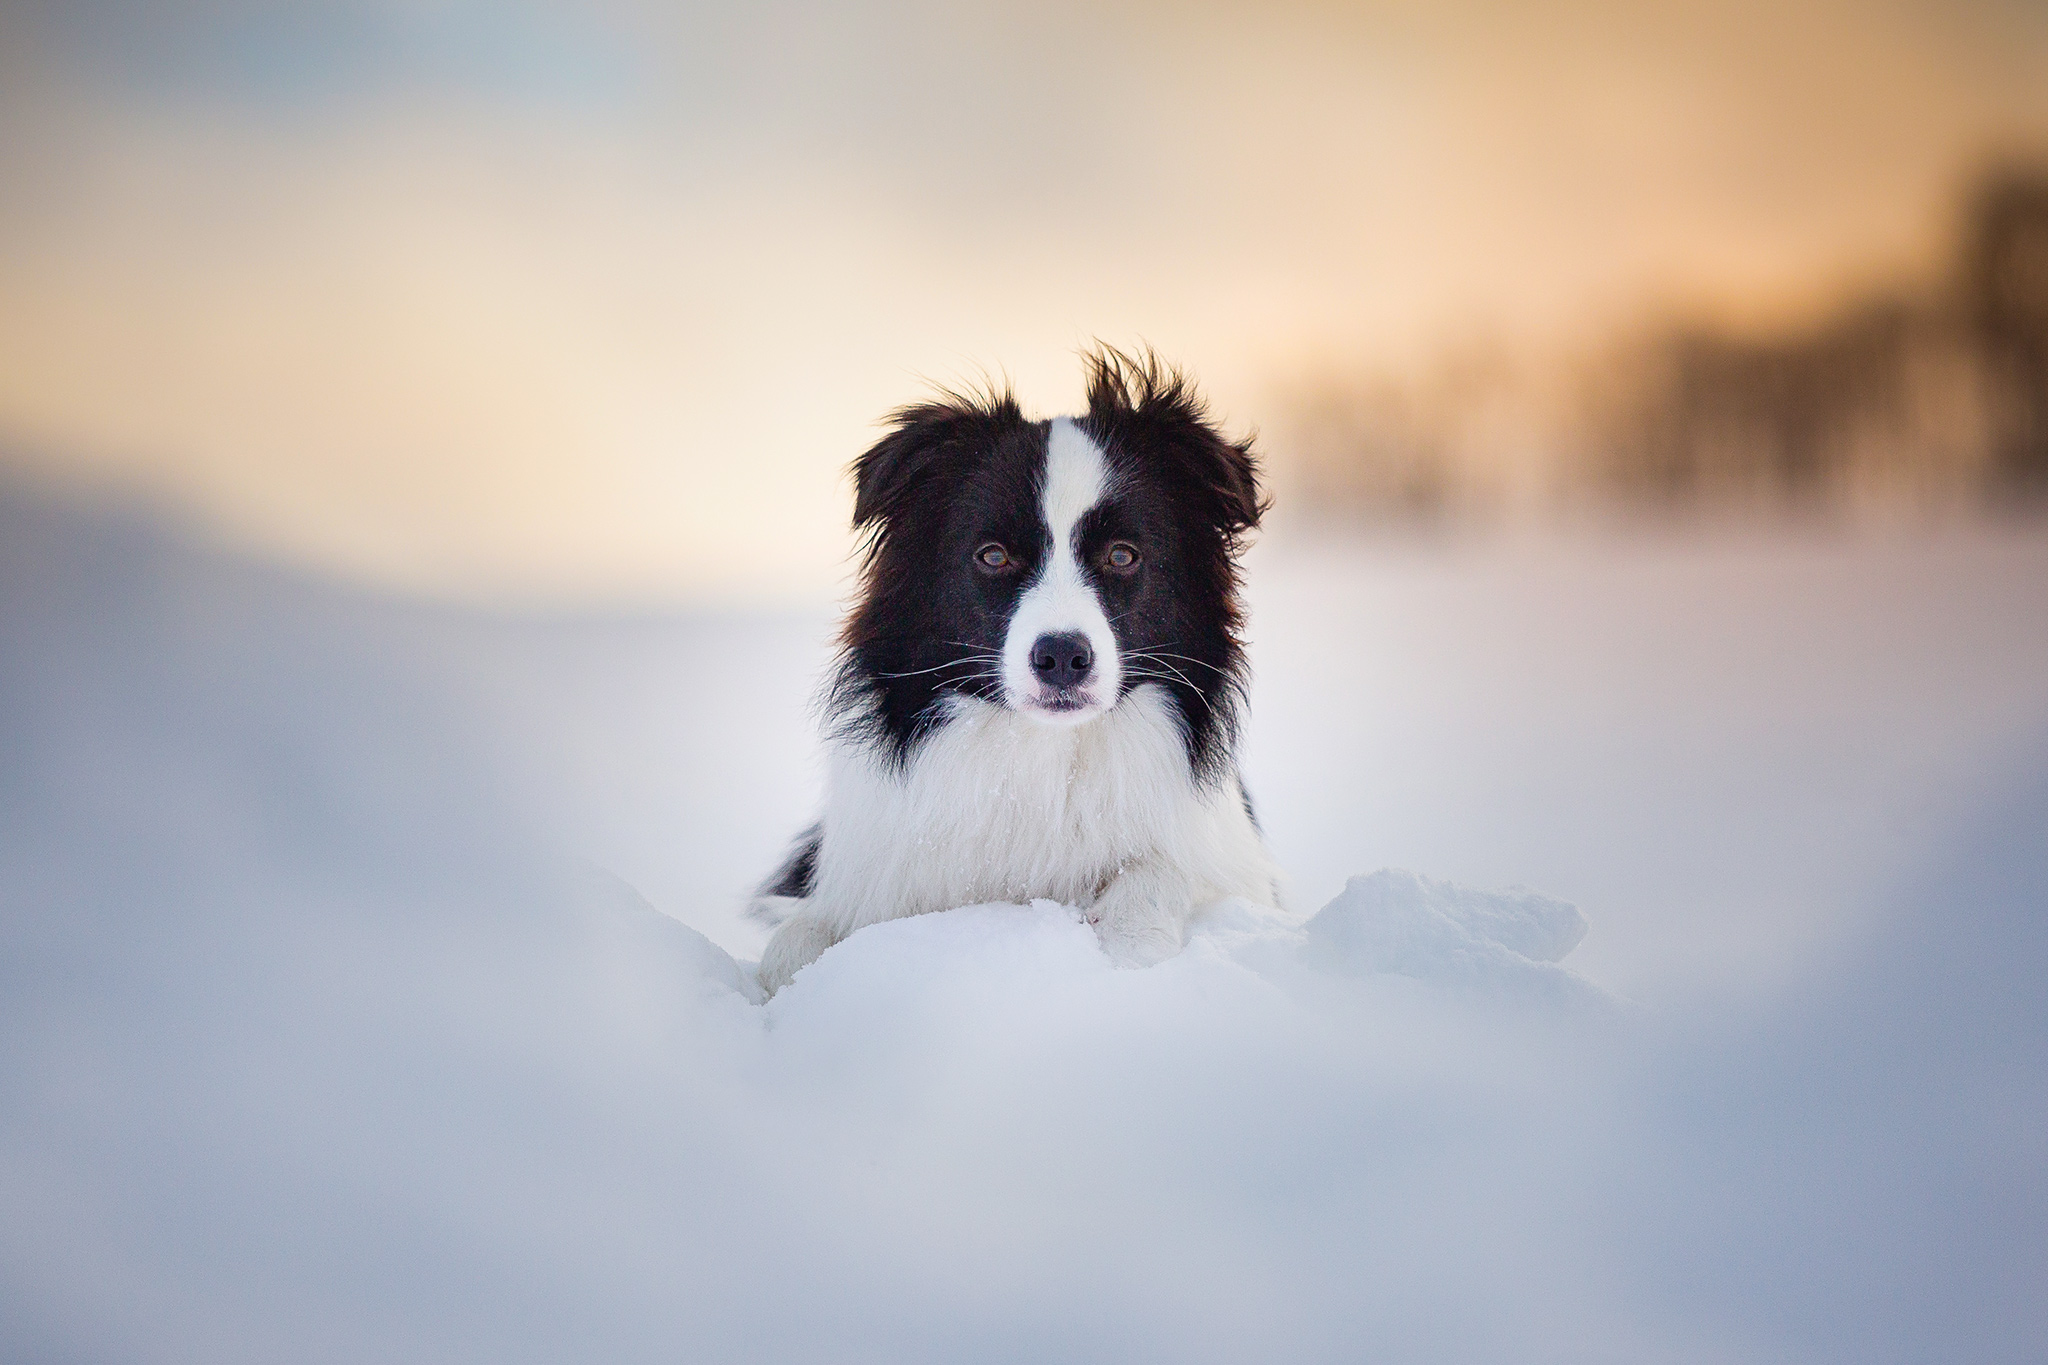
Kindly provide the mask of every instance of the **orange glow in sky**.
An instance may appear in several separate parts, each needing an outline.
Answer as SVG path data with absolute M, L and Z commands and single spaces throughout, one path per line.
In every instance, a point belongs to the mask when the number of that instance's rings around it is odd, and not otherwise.
M 1196 372 L 1234 425 L 1261 424 L 1272 397 L 1302 373 L 1413 365 L 1475 337 L 1526 350 L 1566 347 L 1652 312 L 1683 306 L 1753 323 L 1798 316 L 1875 277 L 1926 270 L 1945 250 L 1956 190 L 1988 155 L 2048 145 L 2048 10 L 2011 1 L 1975 4 L 1496 5 L 1046 6 L 702 9 L 314 6 L 9 7 L 0 29 L 0 460 L 84 482 L 149 489 L 245 544 L 409 589 L 507 599 L 810 597 L 837 583 L 849 545 L 842 471 L 882 412 L 941 382 L 1003 370 L 1040 412 L 1076 402 L 1080 343 L 1148 341 Z

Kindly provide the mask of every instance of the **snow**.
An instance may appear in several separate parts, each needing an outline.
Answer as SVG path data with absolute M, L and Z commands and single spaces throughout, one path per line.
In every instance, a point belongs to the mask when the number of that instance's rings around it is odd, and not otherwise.
M 1343 893 L 1308 922 L 1307 939 L 1320 961 L 1356 972 L 1380 972 L 1466 985 L 1498 993 L 1534 990 L 1566 995 L 1583 994 L 1589 989 L 1577 975 L 1555 966 L 1583 939 L 1590 925 L 1576 906 L 1521 888 L 1488 894 L 1398 870 L 1386 869 L 1370 876 L 1350 878 Z
M 1065 906 L 978 906 L 862 930 L 764 1006 L 739 964 L 761 945 L 738 903 L 815 799 L 805 710 L 831 614 L 532 620 L 377 600 L 188 546 L 147 523 L 5 490 L 0 507 L 0 1358 L 28 1360 L 1500 1360 L 1731 1361 L 2040 1360 L 2048 1337 L 2048 538 L 2027 529 L 1860 542 L 1659 540 L 1466 549 L 1282 547 L 1259 561 L 1252 788 L 1296 887 L 1292 914 L 1228 904 L 1199 919 L 1185 953 L 1149 971 L 1115 971 Z

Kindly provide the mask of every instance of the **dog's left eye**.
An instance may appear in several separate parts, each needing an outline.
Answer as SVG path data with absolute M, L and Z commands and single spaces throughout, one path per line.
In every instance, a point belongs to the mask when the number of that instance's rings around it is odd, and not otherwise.
M 1121 571 L 1131 570 L 1138 565 L 1140 557 L 1135 547 L 1125 542 L 1116 542 L 1109 546 L 1105 555 L 1105 561 L 1109 568 Z

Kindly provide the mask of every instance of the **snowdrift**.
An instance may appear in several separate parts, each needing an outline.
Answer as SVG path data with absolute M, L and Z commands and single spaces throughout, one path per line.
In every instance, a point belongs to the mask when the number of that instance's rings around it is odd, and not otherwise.
M 578 818 L 533 797 L 531 728 L 497 729 L 518 625 L 360 599 L 17 496 L 0 504 L 0 1356 L 10 1360 L 405 1361 L 1732 1361 L 2037 1360 L 2048 1351 L 2048 912 L 2048 766 L 2030 757 L 1944 848 L 1778 986 L 1624 1001 L 1572 967 L 1588 921 L 1571 905 L 1531 891 L 1480 892 L 1404 871 L 1357 877 L 1312 916 L 1218 906 L 1171 962 L 1116 972 L 1064 906 L 978 906 L 862 930 L 764 1006 L 731 940 L 686 926 L 697 911 L 590 868 Z M 708 767 L 706 801 L 754 799 Z M 578 627 L 572 655 L 584 665 L 608 635 Z M 703 637 L 757 626 L 696 620 L 677 628 Z M 1775 735 L 1747 762 L 1777 773 Z

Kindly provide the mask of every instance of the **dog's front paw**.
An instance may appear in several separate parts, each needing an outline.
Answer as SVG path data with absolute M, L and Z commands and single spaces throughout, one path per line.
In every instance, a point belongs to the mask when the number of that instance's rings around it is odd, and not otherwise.
M 1140 968 L 1154 965 L 1177 954 L 1183 946 L 1184 924 L 1190 907 L 1185 894 L 1175 894 L 1177 888 L 1158 884 L 1158 878 L 1126 873 L 1108 886 L 1087 913 L 1107 957 L 1118 968 Z
M 1136 930 L 1099 922 L 1096 926 L 1100 944 L 1114 966 L 1127 969 L 1149 967 L 1176 955 L 1182 948 L 1182 936 L 1178 927 L 1155 926 Z
M 831 927 L 813 910 L 799 909 L 780 924 L 764 951 L 757 975 L 765 995 L 772 997 L 800 971 L 838 940 Z

